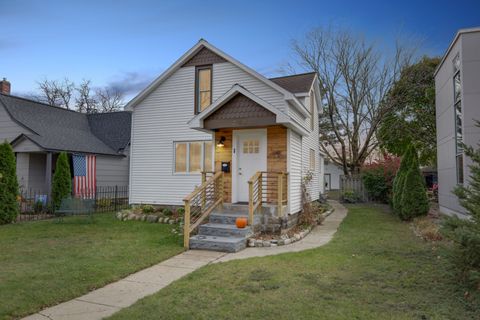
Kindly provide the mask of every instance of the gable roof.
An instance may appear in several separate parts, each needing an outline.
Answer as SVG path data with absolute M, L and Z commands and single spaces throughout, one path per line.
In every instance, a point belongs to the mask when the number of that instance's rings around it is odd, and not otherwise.
M 0 102 L 13 120 L 29 131 L 17 137 L 12 143 L 17 141 L 22 137 L 29 139 L 42 148 L 47 150 L 90 153 L 112 155 L 116 155 L 130 142 L 130 128 L 131 116 L 130 112 L 120 112 L 98 115 L 88 115 L 14 96 L 0 94 Z M 118 132 L 118 137 L 112 137 L 112 132 Z
M 308 93 L 312 86 L 316 76 L 316 72 L 308 72 L 310 73 L 297 74 L 279 77 L 272 78 L 268 79 L 277 84 L 286 90 L 290 92 L 295 94 L 300 93 Z
M 292 101 L 292 104 L 301 112 L 306 116 L 307 112 L 297 98 L 289 91 L 250 68 L 212 45 L 203 39 L 200 39 L 198 43 L 190 49 L 165 71 L 148 86 L 143 90 L 126 105 L 127 110 L 133 108 L 172 74 L 181 67 L 199 52 L 205 48 L 209 50 L 221 58 L 235 65 L 241 69 L 284 95 L 285 100 Z

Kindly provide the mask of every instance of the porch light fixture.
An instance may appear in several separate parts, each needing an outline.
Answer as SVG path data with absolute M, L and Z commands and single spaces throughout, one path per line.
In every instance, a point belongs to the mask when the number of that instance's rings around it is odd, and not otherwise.
M 224 147 L 224 143 L 226 139 L 224 136 L 221 136 L 220 139 L 217 144 L 217 147 Z

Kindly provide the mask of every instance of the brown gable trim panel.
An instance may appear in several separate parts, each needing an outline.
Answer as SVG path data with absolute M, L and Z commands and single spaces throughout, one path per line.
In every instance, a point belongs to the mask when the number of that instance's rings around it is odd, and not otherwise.
M 226 60 L 212 51 L 204 47 L 204 48 L 200 49 L 195 55 L 182 65 L 182 67 L 197 66 L 206 65 L 210 65 L 216 63 L 228 62 Z
M 271 125 L 276 124 L 276 115 L 263 107 L 254 101 L 241 94 L 238 94 L 204 120 L 204 128 L 209 129 L 231 128 L 233 127 L 240 128 Z

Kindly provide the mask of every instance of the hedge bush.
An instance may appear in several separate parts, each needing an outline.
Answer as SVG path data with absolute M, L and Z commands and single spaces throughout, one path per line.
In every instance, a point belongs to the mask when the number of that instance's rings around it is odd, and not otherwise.
M 384 155 L 384 159 L 364 166 L 362 169 L 362 179 L 369 196 L 372 200 L 389 203 L 391 199 L 393 181 L 400 164 L 400 159 L 397 157 L 392 157 L 388 155 Z
M 61 152 L 58 157 L 55 171 L 52 182 L 52 196 L 53 206 L 55 210 L 59 208 L 62 200 L 71 196 L 72 189 L 71 182 L 71 176 L 69 163 L 68 158 L 66 152 Z
M 16 174 L 16 162 L 12 147 L 6 140 L 4 143 L 0 144 L 0 224 L 6 224 L 15 221 L 17 216 L 19 213 L 19 206 L 17 201 L 17 197 L 19 194 L 18 182 Z

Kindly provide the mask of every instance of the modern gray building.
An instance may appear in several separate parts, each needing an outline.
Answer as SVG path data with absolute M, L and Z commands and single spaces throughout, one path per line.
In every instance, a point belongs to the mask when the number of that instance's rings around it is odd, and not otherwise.
M 437 149 L 437 161 L 440 211 L 446 214 L 455 214 L 463 216 L 465 211 L 452 191 L 457 185 L 468 185 L 470 173 L 469 166 L 472 162 L 464 155 L 462 144 L 478 147 L 480 139 L 480 128 L 476 126 L 476 120 L 480 121 L 480 26 L 479 28 L 463 29 L 459 30 L 442 59 L 435 73 L 436 103 Z

